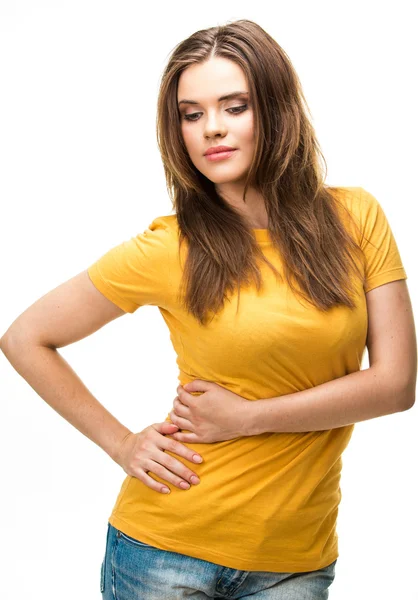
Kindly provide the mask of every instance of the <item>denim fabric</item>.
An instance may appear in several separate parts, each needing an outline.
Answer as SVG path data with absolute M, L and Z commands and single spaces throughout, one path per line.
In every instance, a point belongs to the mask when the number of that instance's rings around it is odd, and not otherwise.
M 337 560 L 320 570 L 297 573 L 281 573 L 261 571 L 247 571 L 237 570 L 182 554 L 159 549 L 137 540 L 118 530 L 108 522 L 105 555 L 101 565 L 100 589 L 103 600 L 176 600 L 191 599 L 195 600 L 220 599 L 236 600 L 250 596 L 252 600 L 328 600 L 328 590 L 335 577 L 335 567 Z

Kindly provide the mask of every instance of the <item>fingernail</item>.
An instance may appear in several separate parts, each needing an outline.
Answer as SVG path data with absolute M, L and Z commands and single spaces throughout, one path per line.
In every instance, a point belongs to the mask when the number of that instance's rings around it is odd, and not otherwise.
M 201 456 L 197 455 L 193 455 L 193 460 L 198 463 L 202 462 L 202 460 L 203 460 Z

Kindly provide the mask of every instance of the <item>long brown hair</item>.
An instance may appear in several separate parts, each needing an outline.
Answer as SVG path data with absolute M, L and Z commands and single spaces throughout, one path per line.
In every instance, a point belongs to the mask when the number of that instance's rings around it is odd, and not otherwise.
M 179 301 L 202 325 L 206 324 L 209 311 L 215 314 L 223 306 L 226 295 L 238 287 L 238 302 L 241 283 L 249 284 L 254 281 L 259 291 L 263 281 L 256 261 L 263 260 L 280 279 L 278 271 L 263 254 L 248 223 L 215 189 L 215 184 L 203 175 L 191 162 L 181 134 L 181 117 L 177 102 L 178 81 L 181 73 L 189 66 L 204 62 L 213 57 L 222 57 L 237 63 L 246 75 L 253 107 L 256 146 L 252 163 L 247 176 L 243 200 L 250 185 L 260 191 L 265 202 L 271 241 L 282 257 L 285 278 L 290 288 L 322 311 L 340 303 L 354 309 L 356 305 L 351 296 L 354 290 L 348 273 L 352 267 L 361 278 L 361 272 L 352 256 L 360 248 L 340 220 L 339 207 L 350 215 L 338 198 L 338 188 L 325 185 L 319 158 L 326 164 L 308 116 L 309 111 L 300 82 L 288 56 L 275 40 L 255 22 L 243 19 L 196 32 L 175 47 L 162 74 L 157 107 L 157 141 L 162 157 L 168 192 L 176 214 L 179 230 L 179 249 L 186 239 L 188 248 Z M 300 291 L 293 286 L 292 277 L 297 281 Z

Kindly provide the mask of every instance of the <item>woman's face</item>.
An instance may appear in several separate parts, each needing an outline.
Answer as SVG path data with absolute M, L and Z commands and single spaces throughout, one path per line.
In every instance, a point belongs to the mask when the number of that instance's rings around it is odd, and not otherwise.
M 177 97 L 181 120 L 181 129 L 185 145 L 194 166 L 210 180 L 216 184 L 243 183 L 252 161 L 255 145 L 253 126 L 253 111 L 248 93 L 242 93 L 232 98 L 219 100 L 222 96 L 236 92 L 249 92 L 244 72 L 235 62 L 219 57 L 215 57 L 206 62 L 190 66 L 182 72 L 179 79 Z M 205 156 L 205 152 L 211 147 L 221 145 L 229 146 L 236 149 L 230 157 L 221 160 L 211 161 Z M 191 103 L 183 103 L 182 100 L 194 101 Z

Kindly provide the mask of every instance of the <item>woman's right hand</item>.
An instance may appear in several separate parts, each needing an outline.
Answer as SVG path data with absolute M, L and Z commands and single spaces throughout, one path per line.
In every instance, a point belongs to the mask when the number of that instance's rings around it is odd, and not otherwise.
M 169 487 L 151 477 L 146 473 L 151 472 L 180 489 L 190 489 L 190 483 L 197 484 L 201 481 L 195 473 L 181 462 L 163 451 L 168 450 L 194 463 L 193 456 L 200 456 L 193 450 L 185 446 L 180 442 L 164 436 L 177 432 L 178 428 L 171 423 L 166 421 L 150 425 L 138 433 L 130 433 L 123 441 L 117 455 L 115 462 L 121 466 L 127 474 L 136 477 L 146 485 L 157 492 L 163 493 Z M 193 476 L 197 478 L 196 483 L 191 479 Z

